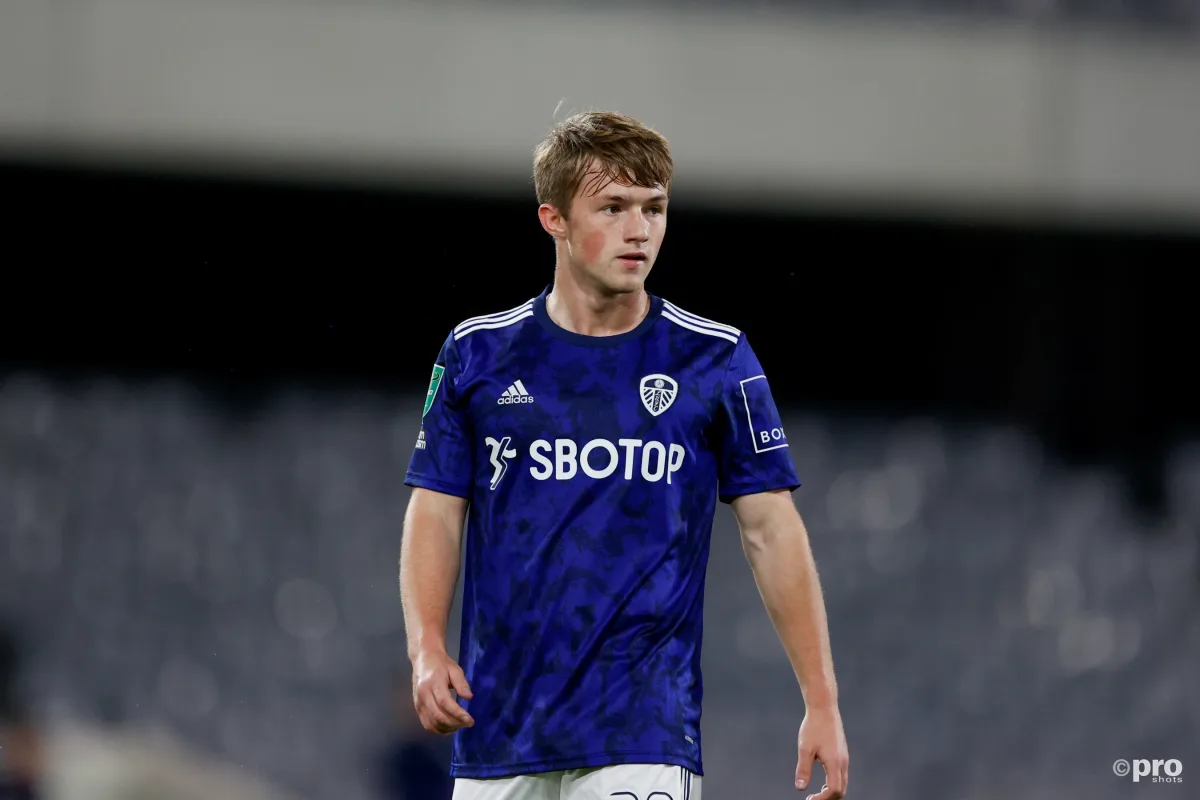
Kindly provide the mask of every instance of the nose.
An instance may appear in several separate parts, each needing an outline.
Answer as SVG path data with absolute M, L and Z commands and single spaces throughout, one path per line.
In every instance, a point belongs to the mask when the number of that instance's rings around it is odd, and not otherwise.
M 645 243 L 650 237 L 650 222 L 646 215 L 639 213 L 629 214 L 624 233 L 626 242 L 637 243 Z

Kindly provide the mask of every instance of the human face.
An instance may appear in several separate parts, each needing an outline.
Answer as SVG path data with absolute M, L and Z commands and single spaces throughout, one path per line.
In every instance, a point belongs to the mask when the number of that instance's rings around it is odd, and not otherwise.
M 668 197 L 661 187 L 626 186 L 603 178 L 596 189 L 598 173 L 592 172 L 585 177 L 573 201 L 569 218 L 562 221 L 563 239 L 569 267 L 583 280 L 608 294 L 625 294 L 640 291 L 653 266 L 665 235 Z

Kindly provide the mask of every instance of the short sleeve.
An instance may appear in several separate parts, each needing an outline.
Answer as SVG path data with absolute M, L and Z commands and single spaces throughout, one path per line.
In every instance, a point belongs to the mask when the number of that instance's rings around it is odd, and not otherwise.
M 474 469 L 470 433 L 471 428 L 465 403 L 459 395 L 461 368 L 456 343 L 451 333 L 445 342 L 434 365 L 424 402 L 420 429 L 404 482 L 409 486 L 429 489 L 466 498 L 470 498 Z
M 780 489 L 793 490 L 800 486 L 781 418 L 762 367 L 743 333 L 738 340 L 724 376 L 716 421 L 719 494 L 721 502 L 728 503 L 740 496 Z

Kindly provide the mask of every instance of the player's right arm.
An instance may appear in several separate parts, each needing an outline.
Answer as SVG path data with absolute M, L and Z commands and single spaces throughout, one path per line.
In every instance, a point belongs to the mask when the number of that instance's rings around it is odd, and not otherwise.
M 422 488 L 414 488 L 405 517 L 400 566 L 401 593 L 407 638 L 408 655 L 413 665 L 414 705 L 423 726 L 430 732 L 446 734 L 473 724 L 472 718 L 457 701 L 455 695 L 470 699 L 472 695 L 463 671 L 447 652 L 446 629 L 458 578 L 467 499 Z
M 446 339 L 434 367 L 422 414 L 421 431 L 404 482 L 413 489 L 405 517 L 401 548 L 400 579 L 409 658 L 413 664 L 414 706 L 425 729 L 445 735 L 474 722 L 457 698 L 472 698 L 464 672 L 447 652 L 446 631 L 460 567 L 463 535 L 474 470 L 469 405 L 459 390 L 464 367 L 453 334 Z

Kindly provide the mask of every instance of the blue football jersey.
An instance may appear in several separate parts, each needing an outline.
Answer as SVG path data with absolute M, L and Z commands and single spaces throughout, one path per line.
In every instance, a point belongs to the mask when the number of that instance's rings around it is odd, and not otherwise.
M 753 493 L 799 487 L 782 422 L 765 376 L 744 334 L 733 327 L 709 321 L 653 296 L 650 314 L 632 331 L 607 338 L 574 334 L 556 325 L 544 310 L 548 289 L 513 310 L 466 320 L 453 329 L 437 358 L 405 484 L 468 498 L 463 612 L 459 659 L 475 696 L 461 702 L 477 723 L 455 734 L 451 771 L 456 777 L 483 778 L 630 763 L 676 764 L 701 775 L 701 650 L 703 593 L 715 504 Z

